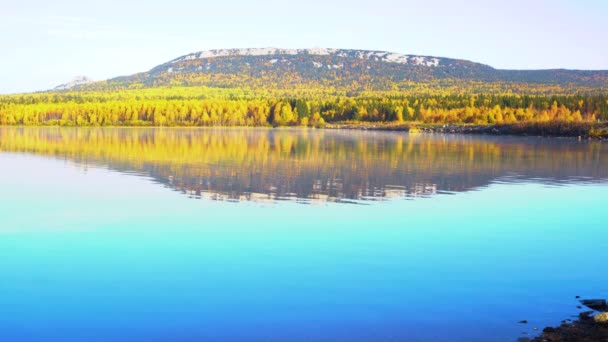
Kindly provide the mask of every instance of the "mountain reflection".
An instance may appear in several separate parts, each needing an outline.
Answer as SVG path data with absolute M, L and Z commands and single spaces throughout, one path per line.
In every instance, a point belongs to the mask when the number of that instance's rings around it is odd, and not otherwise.
M 405 133 L 291 129 L 200 129 L 178 128 L 28 128 L 2 127 L 0 131 L 0 152 L 23 152 L 65 159 L 84 165 L 104 166 L 114 170 L 149 176 L 159 183 L 194 197 L 204 197 L 221 200 L 236 200 L 274 201 L 278 200 L 359 202 L 397 197 L 429 196 L 437 193 L 469 191 L 498 181 L 505 182 L 530 181 L 540 183 L 594 182 L 608 179 L 607 147 L 600 142 L 583 142 L 567 139 L 484 137 L 449 135 L 409 135 Z

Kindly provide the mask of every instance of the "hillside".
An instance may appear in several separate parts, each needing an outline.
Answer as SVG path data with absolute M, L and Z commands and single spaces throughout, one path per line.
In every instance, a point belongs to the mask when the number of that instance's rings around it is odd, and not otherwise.
M 185 55 L 141 73 L 83 86 L 84 89 L 132 88 L 174 86 L 244 87 L 281 89 L 308 86 L 347 88 L 354 91 L 404 89 L 411 87 L 411 83 L 435 85 L 442 87 L 454 85 L 466 86 L 482 83 L 490 86 L 500 84 L 514 85 L 536 87 L 545 85 L 578 88 L 608 88 L 608 71 L 563 70 L 499 70 L 483 64 L 463 60 L 430 56 L 405 55 L 391 52 L 341 49 L 287 49 L 261 48 L 257 49 L 228 49 L 203 51 Z

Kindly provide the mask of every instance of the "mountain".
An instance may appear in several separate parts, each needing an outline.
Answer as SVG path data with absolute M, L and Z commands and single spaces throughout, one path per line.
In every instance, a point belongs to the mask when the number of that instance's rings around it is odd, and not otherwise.
M 500 70 L 487 65 L 464 60 L 430 56 L 408 55 L 382 51 L 319 48 L 305 49 L 251 48 L 247 49 L 225 49 L 201 51 L 182 56 L 153 68 L 147 72 L 112 79 L 95 84 L 92 88 L 114 88 L 129 87 L 134 88 L 164 86 L 261 87 L 281 88 L 314 85 L 337 87 L 347 87 L 353 89 L 383 90 L 403 87 L 409 83 L 440 83 L 448 81 L 453 83 L 519 83 L 545 85 L 558 85 L 595 88 L 608 86 L 608 70 L 597 71 L 556 69 L 550 70 Z
M 401 125 L 408 122 L 431 124 L 473 124 L 477 125 L 526 123 L 525 133 L 550 130 L 561 132 L 584 132 L 577 135 L 604 136 L 603 127 L 590 126 L 591 121 L 608 121 L 608 71 L 546 70 L 519 71 L 494 69 L 490 66 L 469 61 L 431 56 L 404 55 L 396 53 L 362 50 L 328 49 L 265 49 L 208 50 L 181 56 L 142 73 L 91 83 L 82 78 L 58 88 L 67 90 L 0 97 L 0 124 L 87 126 L 150 126 L 307 126 L 320 127 L 336 123 L 386 123 Z M 561 123 L 583 122 L 584 125 L 560 127 Z M 558 126 L 532 126 L 539 122 Z
M 75 87 L 85 85 L 94 82 L 93 80 L 85 76 L 76 76 L 70 81 L 64 84 L 62 84 L 54 88 L 53 90 L 66 90 L 71 89 Z

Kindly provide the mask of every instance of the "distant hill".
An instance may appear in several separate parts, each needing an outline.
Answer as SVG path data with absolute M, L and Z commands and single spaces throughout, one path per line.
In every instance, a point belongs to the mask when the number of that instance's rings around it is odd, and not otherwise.
M 93 80 L 85 76 L 76 76 L 70 81 L 64 84 L 62 84 L 54 88 L 54 90 L 66 90 L 71 89 L 75 87 L 85 85 L 94 82 Z
M 469 83 L 520 83 L 542 85 L 559 85 L 579 87 L 608 87 L 608 70 L 597 71 L 556 69 L 550 70 L 500 70 L 487 65 L 464 60 L 430 56 L 407 55 L 381 51 L 318 48 L 303 49 L 250 48 L 248 49 L 227 49 L 202 51 L 189 54 L 160 65 L 146 72 L 85 85 L 86 88 L 97 89 L 124 87 L 135 88 L 164 86 L 261 87 L 282 88 L 314 84 L 323 86 L 346 87 L 353 89 L 384 90 L 402 86 L 406 82 L 427 83 L 435 83 L 448 80 Z

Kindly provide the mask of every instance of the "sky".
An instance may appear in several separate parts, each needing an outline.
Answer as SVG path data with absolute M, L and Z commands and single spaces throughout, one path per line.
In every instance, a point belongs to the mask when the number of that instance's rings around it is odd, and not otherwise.
M 538 69 L 557 68 L 580 69 L 608 69 L 608 0 L 512 0 L 508 1 L 480 0 L 459 1 L 447 0 L 309 0 L 305 1 L 247 0 L 204 1 L 200 0 L 146 1 L 111 0 L 97 1 L 67 0 L 23 0 L 3 3 L 0 12 L 0 94 L 46 90 L 80 75 L 99 80 L 146 71 L 169 60 L 189 53 L 208 49 L 258 47 L 299 48 L 323 47 L 363 49 L 466 59 L 505 69 Z

